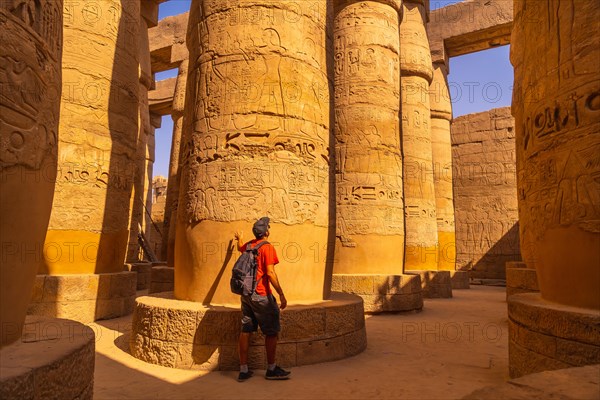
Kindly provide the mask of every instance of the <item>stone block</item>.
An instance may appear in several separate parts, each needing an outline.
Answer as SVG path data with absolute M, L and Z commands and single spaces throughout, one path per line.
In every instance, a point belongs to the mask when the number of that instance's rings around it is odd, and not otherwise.
M 152 339 L 165 340 L 169 322 L 168 317 L 168 313 L 169 309 L 167 308 L 154 307 L 152 311 L 152 324 L 149 331 L 149 337 Z
M 556 340 L 556 358 L 569 364 L 575 366 L 580 366 L 600 364 L 600 342 L 595 345 L 591 345 L 558 338 Z
M 150 329 L 152 322 L 152 308 L 146 304 L 142 303 L 136 304 L 134 308 L 132 320 L 132 331 L 143 334 L 149 336 Z
M 468 271 L 450 271 L 451 277 L 451 285 L 453 290 L 468 289 L 470 288 L 470 277 Z
M 324 308 L 303 307 L 296 310 L 284 310 L 281 315 L 281 325 L 282 329 L 279 336 L 281 342 L 285 342 L 296 341 L 300 339 L 319 338 L 326 336 L 326 317 Z
M 98 299 L 96 303 L 96 307 L 95 320 L 109 319 L 116 318 L 120 316 L 125 315 L 124 310 L 124 299 L 119 297 L 118 298 L 106 299 Z
M 341 307 L 329 308 L 325 308 L 325 336 L 329 337 L 342 335 L 351 332 L 355 330 L 355 317 L 354 313 L 356 308 L 352 303 Z
M 37 275 L 34 282 L 34 286 L 32 291 L 31 302 L 32 303 L 38 303 L 42 302 L 44 292 L 43 292 L 45 280 L 45 275 Z
M 223 345 L 237 342 L 241 329 L 241 312 L 231 311 L 220 312 L 209 310 L 204 313 L 199 313 L 197 319 L 197 323 L 193 325 L 197 327 L 194 338 L 194 342 L 200 344 Z
M 172 292 L 174 289 L 174 283 L 158 282 L 151 282 L 149 288 L 149 294 L 157 293 Z
M 175 300 L 172 293 L 162 293 L 155 296 L 144 296 L 137 299 L 132 323 L 131 354 L 135 357 L 151 363 L 168 366 L 174 365 L 178 368 L 236 370 L 239 366 L 237 348 L 242 314 L 239 310 L 226 307 L 205 307 L 198 303 Z M 345 357 L 347 343 L 359 342 L 352 347 L 357 351 L 362 348 L 360 337 L 346 336 L 357 331 L 365 332 L 363 304 L 359 296 L 333 292 L 330 300 L 314 305 L 292 305 L 282 312 L 282 329 L 278 350 L 278 362 L 285 366 L 293 366 L 318 360 L 329 361 Z M 251 335 L 250 357 L 252 368 L 266 368 L 264 337 L 259 332 Z M 311 349 L 317 353 L 310 354 Z
M 100 299 L 111 299 L 111 282 L 113 274 L 97 274 L 92 276 L 96 279 L 98 283 L 98 287 L 97 298 Z
M 196 334 L 198 313 L 190 310 L 180 310 L 168 309 L 167 312 L 168 323 L 166 336 L 170 341 L 182 343 L 192 343 Z
M 328 361 L 332 361 L 344 358 L 346 353 L 344 337 L 330 338 L 332 339 L 317 340 L 297 343 L 297 365 L 305 365 Z
M 174 282 L 174 268 L 163 266 L 153 266 L 151 272 L 151 282 Z
M 511 378 L 517 378 L 521 376 L 544 371 L 561 369 L 570 367 L 570 365 L 566 363 L 537 353 L 529 350 L 509 340 L 509 374 Z
M 360 353 L 366 349 L 367 345 L 367 338 L 365 329 L 361 329 L 354 332 L 349 333 L 344 336 L 344 349 L 346 357 L 354 356 Z
M 386 296 L 383 300 L 383 311 L 389 312 L 412 311 L 417 311 L 422 309 L 423 305 L 423 297 L 421 293 L 415 293 L 417 294 L 397 295 L 392 295 Z
M 43 302 L 55 302 L 72 301 L 91 300 L 96 298 L 98 290 L 97 281 L 88 275 L 47 275 L 45 278 L 44 287 Z
M 136 289 L 137 283 L 137 277 L 136 273 L 132 272 L 122 272 L 118 273 L 112 274 L 110 288 L 110 298 L 119 297 L 126 297 L 135 296 Z
M 282 343 L 277 345 L 277 363 L 283 367 L 287 367 L 294 366 L 298 365 L 297 360 L 297 343 Z
M 12 400 L 21 399 L 74 399 L 91 400 L 91 392 L 87 389 L 93 385 L 94 365 L 94 332 L 88 327 L 76 322 L 62 319 L 28 316 L 25 323 L 24 331 L 32 331 L 37 330 L 41 332 L 55 331 L 51 341 L 46 336 L 38 335 L 28 336 L 27 340 L 21 340 L 3 348 L 0 360 L 0 395 L 2 399 Z
M 369 275 L 358 275 L 334 274 L 332 278 L 332 291 L 360 294 L 373 294 L 375 291 L 373 276 Z

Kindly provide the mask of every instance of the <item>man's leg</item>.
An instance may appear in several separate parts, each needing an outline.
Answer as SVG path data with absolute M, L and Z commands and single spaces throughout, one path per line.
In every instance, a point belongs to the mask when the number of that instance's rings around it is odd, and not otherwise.
M 267 359 L 268 363 L 270 366 L 275 364 L 276 356 L 276 350 L 278 339 L 278 335 L 269 335 L 265 336 L 265 346 L 267 355 Z
M 241 332 L 239 338 L 238 348 L 239 352 L 240 366 L 247 366 L 248 362 L 248 356 L 250 337 L 250 333 L 248 332 Z

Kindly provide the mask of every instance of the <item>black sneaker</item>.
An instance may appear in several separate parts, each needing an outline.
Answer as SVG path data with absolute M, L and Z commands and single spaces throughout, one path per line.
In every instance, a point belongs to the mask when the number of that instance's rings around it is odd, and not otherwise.
M 271 380 L 284 380 L 289 379 L 291 373 L 292 372 L 283 370 L 281 367 L 277 366 L 272 371 L 267 369 L 266 373 L 265 378 Z
M 247 380 L 253 376 L 253 371 L 249 370 L 248 372 L 240 372 L 237 379 L 238 382 L 243 382 Z

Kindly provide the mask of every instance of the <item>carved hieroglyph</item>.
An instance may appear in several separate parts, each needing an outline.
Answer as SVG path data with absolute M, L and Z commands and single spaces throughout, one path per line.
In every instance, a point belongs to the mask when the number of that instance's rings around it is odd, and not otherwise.
M 447 79 L 447 67 L 442 63 L 435 63 L 433 67 L 433 79 L 430 86 L 431 132 L 432 152 L 434 183 L 436 206 L 438 243 L 438 270 L 455 270 L 456 260 L 455 223 L 453 192 L 451 133 L 450 126 L 452 118 L 452 108 Z
M 402 274 L 404 231 L 402 169 L 400 146 L 399 108 L 400 104 L 399 37 L 399 2 L 393 6 L 389 2 L 369 1 L 354 2 L 340 1 L 336 4 L 334 27 L 335 112 L 337 235 L 334 273 L 371 273 Z
M 515 85 L 512 109 L 516 124 L 517 174 L 521 244 L 524 261 L 537 267 L 542 298 L 560 303 L 599 309 L 598 284 L 600 277 L 600 119 L 600 32 L 597 27 L 600 16 L 600 3 L 592 0 L 573 2 L 546 2 L 528 1 L 515 3 L 515 21 L 512 35 L 511 61 L 515 69 Z
M 187 87 L 187 79 L 189 67 L 189 58 L 180 64 L 173 98 L 172 109 L 173 128 L 169 169 L 169 174 L 166 198 L 165 211 L 163 229 L 162 254 L 166 256 L 167 264 L 172 267 L 174 266 L 175 224 L 177 217 L 180 177 L 179 170 L 182 134 L 184 121 L 184 112 Z
M 518 219 L 514 120 L 510 113 L 510 107 L 456 117 L 452 122 L 452 143 L 454 195 L 456 226 L 457 269 L 468 270 L 471 277 L 489 279 L 506 279 L 506 262 L 521 260 L 518 229 Z
M 429 88 L 432 78 L 432 65 L 428 40 L 425 28 L 426 12 L 425 5 L 419 1 L 413 2 L 404 1 L 402 19 L 400 27 L 400 44 L 402 141 L 404 174 L 405 222 L 406 229 L 405 270 L 437 270 L 438 245 L 432 154 Z
M 60 106 L 62 34 L 62 0 L 44 0 L 33 2 L 0 1 L 0 221 L 1 252 L 0 283 L 0 347 L 10 343 L 20 337 L 36 273 L 41 264 L 43 247 L 51 209 L 56 174 L 58 115 Z
M 326 54 L 326 1 L 212 0 L 192 2 L 187 42 L 190 53 L 189 82 L 195 89 L 187 104 L 194 108 L 192 132 L 186 134 L 182 149 L 181 193 L 178 211 L 175 264 L 175 297 L 208 303 L 239 302 L 238 297 L 230 293 L 227 276 L 237 252 L 228 251 L 235 230 L 243 231 L 247 240 L 251 238 L 251 225 L 258 218 L 267 214 L 271 219 L 271 241 L 276 245 L 281 263 L 279 274 L 288 299 L 323 299 L 329 218 L 329 89 Z
M 140 7 L 139 1 L 107 0 L 98 2 L 65 2 L 63 12 L 64 22 L 63 82 L 59 134 L 58 174 L 51 218 L 45 246 L 45 267 L 40 272 L 49 274 L 122 272 L 128 237 L 130 199 L 135 169 L 135 157 L 138 134 L 138 38 Z

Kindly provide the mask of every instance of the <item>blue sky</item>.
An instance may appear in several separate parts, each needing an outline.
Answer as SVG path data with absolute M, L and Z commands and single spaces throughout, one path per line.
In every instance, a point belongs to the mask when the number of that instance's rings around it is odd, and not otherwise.
M 449 89 L 453 105 L 453 111 L 454 117 L 477 112 L 486 111 L 493 108 L 510 106 L 512 94 L 513 76 L 513 70 L 509 60 L 509 45 L 450 59 Z M 156 130 L 156 154 L 154 168 L 154 176 L 162 175 L 167 177 L 172 133 L 172 120 L 169 115 L 162 118 L 162 127 Z M 170 0 L 159 5 L 159 19 L 169 16 L 179 14 L 189 10 L 191 0 Z M 430 6 L 434 9 L 458 2 L 460 0 L 430 0 Z M 176 71 L 166 71 L 155 75 L 157 80 L 165 79 L 176 75 Z

